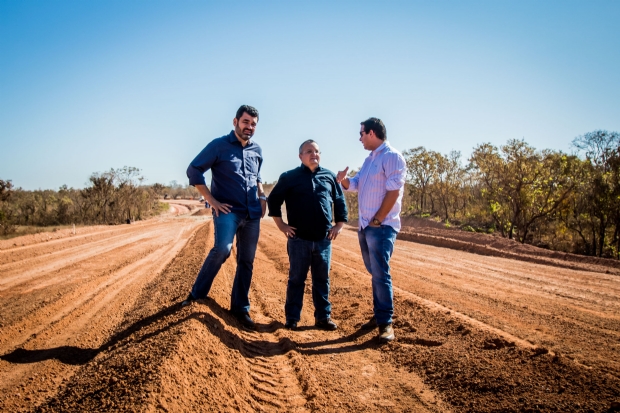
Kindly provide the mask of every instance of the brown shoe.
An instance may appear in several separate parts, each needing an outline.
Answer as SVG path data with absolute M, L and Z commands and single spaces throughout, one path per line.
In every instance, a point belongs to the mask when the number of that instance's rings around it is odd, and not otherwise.
M 394 331 L 392 327 L 392 324 L 382 324 L 384 325 L 379 325 L 379 340 L 382 342 L 389 342 L 394 340 L 395 338 Z
M 363 324 L 362 324 L 360 328 L 363 330 L 371 330 L 377 328 L 377 325 L 376 318 L 373 316 L 369 321 Z

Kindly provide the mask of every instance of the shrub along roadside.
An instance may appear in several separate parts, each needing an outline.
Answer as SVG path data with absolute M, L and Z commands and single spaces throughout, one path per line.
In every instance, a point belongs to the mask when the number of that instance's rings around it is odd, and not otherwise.
M 0 235 L 15 234 L 19 226 L 48 227 L 63 225 L 119 224 L 143 219 L 160 213 L 167 209 L 168 205 L 158 201 L 171 188 L 158 184 L 147 186 L 141 184 L 144 180 L 138 168 L 130 167 L 119 168 L 100 173 L 93 173 L 89 178 L 89 185 L 83 189 L 68 188 L 65 184 L 57 190 L 39 190 L 31 191 L 15 188 L 10 180 L 0 180 Z M 20 234 L 25 231 L 20 227 Z

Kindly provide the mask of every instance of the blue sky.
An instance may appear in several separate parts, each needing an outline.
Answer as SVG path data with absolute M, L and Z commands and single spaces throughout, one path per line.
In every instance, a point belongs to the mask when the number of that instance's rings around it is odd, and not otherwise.
M 373 115 L 384 120 L 391 145 L 401 150 L 422 146 L 443 153 L 458 149 L 466 159 L 474 146 L 487 141 L 500 146 L 510 139 L 523 139 L 536 148 L 569 151 L 574 137 L 598 129 L 620 132 L 620 1 L 315 1 L 311 2 L 179 1 L 34 1 L 0 0 L 0 179 L 11 179 L 14 185 L 26 189 L 56 189 L 62 185 L 84 188 L 91 173 L 127 166 L 139 167 L 149 183 L 187 182 L 185 172 L 188 163 L 212 139 L 229 133 L 236 108 L 245 102 L 258 108 L 261 118 L 254 138 L 264 148 L 263 180 L 275 181 L 281 172 L 298 166 L 297 148 L 304 139 L 316 139 L 323 153 L 321 165 L 333 170 L 359 167 L 367 154 L 359 142 L 359 122 Z

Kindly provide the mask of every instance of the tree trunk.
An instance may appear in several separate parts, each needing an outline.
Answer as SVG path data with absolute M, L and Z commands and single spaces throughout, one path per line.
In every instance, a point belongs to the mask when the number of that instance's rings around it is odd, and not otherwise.
M 599 246 L 599 257 L 603 257 L 604 247 L 606 236 L 605 232 L 606 230 L 606 226 L 603 220 L 601 218 L 599 228 L 599 238 L 598 242 Z

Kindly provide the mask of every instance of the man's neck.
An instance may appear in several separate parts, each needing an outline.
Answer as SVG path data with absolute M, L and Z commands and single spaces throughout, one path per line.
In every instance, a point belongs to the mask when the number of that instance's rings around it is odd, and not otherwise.
M 249 143 L 249 139 L 247 140 L 245 140 L 237 135 L 235 131 L 235 136 L 240 143 L 241 143 L 242 147 L 244 147 Z
M 381 141 L 381 142 L 377 144 L 377 146 L 372 149 L 371 148 L 371 153 L 375 151 L 383 145 L 386 141 Z

